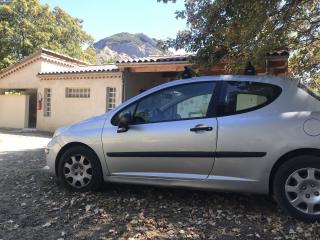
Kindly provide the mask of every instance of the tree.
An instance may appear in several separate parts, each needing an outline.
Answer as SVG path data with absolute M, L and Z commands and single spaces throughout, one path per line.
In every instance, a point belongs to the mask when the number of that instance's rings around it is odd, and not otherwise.
M 211 65 L 215 63 L 223 61 L 228 62 L 229 71 L 235 73 L 239 72 L 245 65 L 248 60 L 252 61 L 254 65 L 259 66 L 264 65 L 265 53 L 272 51 L 286 48 L 291 52 L 290 65 L 290 72 L 295 75 L 304 77 L 308 79 L 319 80 L 320 62 L 320 0 L 248 0 L 244 1 L 240 0 L 185 0 L 185 9 L 176 13 L 176 18 L 186 18 L 187 22 L 187 29 L 179 32 L 175 39 L 168 39 L 164 45 L 167 47 L 183 48 L 190 52 L 194 52 L 197 56 L 196 61 L 204 65 Z
M 92 62 L 95 62 L 95 52 L 93 46 L 93 38 L 82 29 L 82 21 L 69 15 L 58 6 L 51 11 L 49 5 L 41 5 L 38 0 L 9 0 L 0 2 L 0 69 L 5 67 L 35 52 L 40 48 L 47 48 L 77 58 Z

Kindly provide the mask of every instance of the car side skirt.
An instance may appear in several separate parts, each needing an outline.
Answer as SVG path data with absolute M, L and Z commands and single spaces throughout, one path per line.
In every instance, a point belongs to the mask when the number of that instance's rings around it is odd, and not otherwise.
M 185 157 L 197 157 L 202 158 L 202 157 L 206 158 L 210 157 L 215 158 L 243 158 L 258 157 L 262 157 L 266 156 L 267 152 L 236 152 L 232 151 L 216 152 L 205 152 L 183 151 L 176 151 L 174 152 L 111 152 L 107 153 L 108 158 L 109 157 Z
M 259 194 L 268 194 L 268 189 L 261 188 L 261 183 L 255 180 L 251 179 L 236 178 L 232 177 L 222 176 L 210 176 L 204 180 L 196 179 L 186 179 L 168 178 L 139 176 L 121 175 L 116 174 L 109 176 L 105 179 L 108 182 L 120 183 L 131 184 L 146 185 L 164 187 L 183 188 L 204 190 L 221 191 L 250 193 Z

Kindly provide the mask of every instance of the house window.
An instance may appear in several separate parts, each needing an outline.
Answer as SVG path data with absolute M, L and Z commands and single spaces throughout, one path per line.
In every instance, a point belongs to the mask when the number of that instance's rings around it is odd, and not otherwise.
M 111 87 L 107 87 L 106 92 L 106 111 L 109 111 L 115 108 L 116 106 L 116 88 Z
M 50 88 L 45 88 L 44 91 L 44 116 L 46 117 L 50 117 L 51 115 L 51 99 L 52 93 Z
M 66 92 L 65 94 L 66 98 L 90 98 L 90 88 L 66 88 Z

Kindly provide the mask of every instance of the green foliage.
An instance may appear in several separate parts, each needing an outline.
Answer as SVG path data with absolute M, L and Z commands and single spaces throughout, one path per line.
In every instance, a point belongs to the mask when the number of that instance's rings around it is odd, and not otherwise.
M 230 72 L 237 72 L 250 60 L 257 66 L 263 66 L 266 53 L 274 50 L 288 48 L 292 56 L 290 60 L 290 70 L 292 74 L 300 76 L 302 75 L 314 78 L 319 71 L 320 67 L 320 0 L 314 0 L 208 0 L 185 0 L 185 9 L 176 13 L 177 18 L 186 18 L 188 27 L 185 31 L 180 31 L 175 39 L 169 39 L 166 43 L 167 47 L 183 48 L 190 52 L 197 53 L 197 62 L 208 65 L 223 61 L 229 62 L 229 68 Z
M 315 73 L 317 74 L 312 75 L 312 77 L 309 82 L 308 85 L 310 89 L 311 87 L 311 89 L 319 94 L 320 94 L 320 73 Z
M 49 5 L 41 5 L 38 0 L 10 0 L 12 1 L 0 2 L 0 69 L 5 67 L 35 52 L 40 48 L 46 48 L 77 58 L 92 62 L 95 62 L 95 52 L 93 48 L 93 38 L 83 31 L 80 19 L 74 18 L 69 15 L 58 6 L 51 11 Z
M 125 32 L 121 33 L 118 33 L 113 35 L 109 37 L 108 36 L 108 41 L 113 42 L 120 42 L 120 43 L 124 42 L 129 43 L 127 42 L 132 42 L 136 44 L 141 44 L 141 41 L 139 37 L 139 34 L 133 34 Z

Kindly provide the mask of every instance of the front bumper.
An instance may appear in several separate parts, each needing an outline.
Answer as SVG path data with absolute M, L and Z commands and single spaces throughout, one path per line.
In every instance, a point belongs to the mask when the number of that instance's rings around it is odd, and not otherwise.
M 59 144 L 56 140 L 56 138 L 53 138 L 48 144 L 46 148 L 45 147 L 45 152 L 47 165 L 46 169 L 48 170 L 51 175 L 53 175 L 57 176 L 56 169 L 56 164 L 57 156 L 60 150 L 61 150 L 61 146 Z

